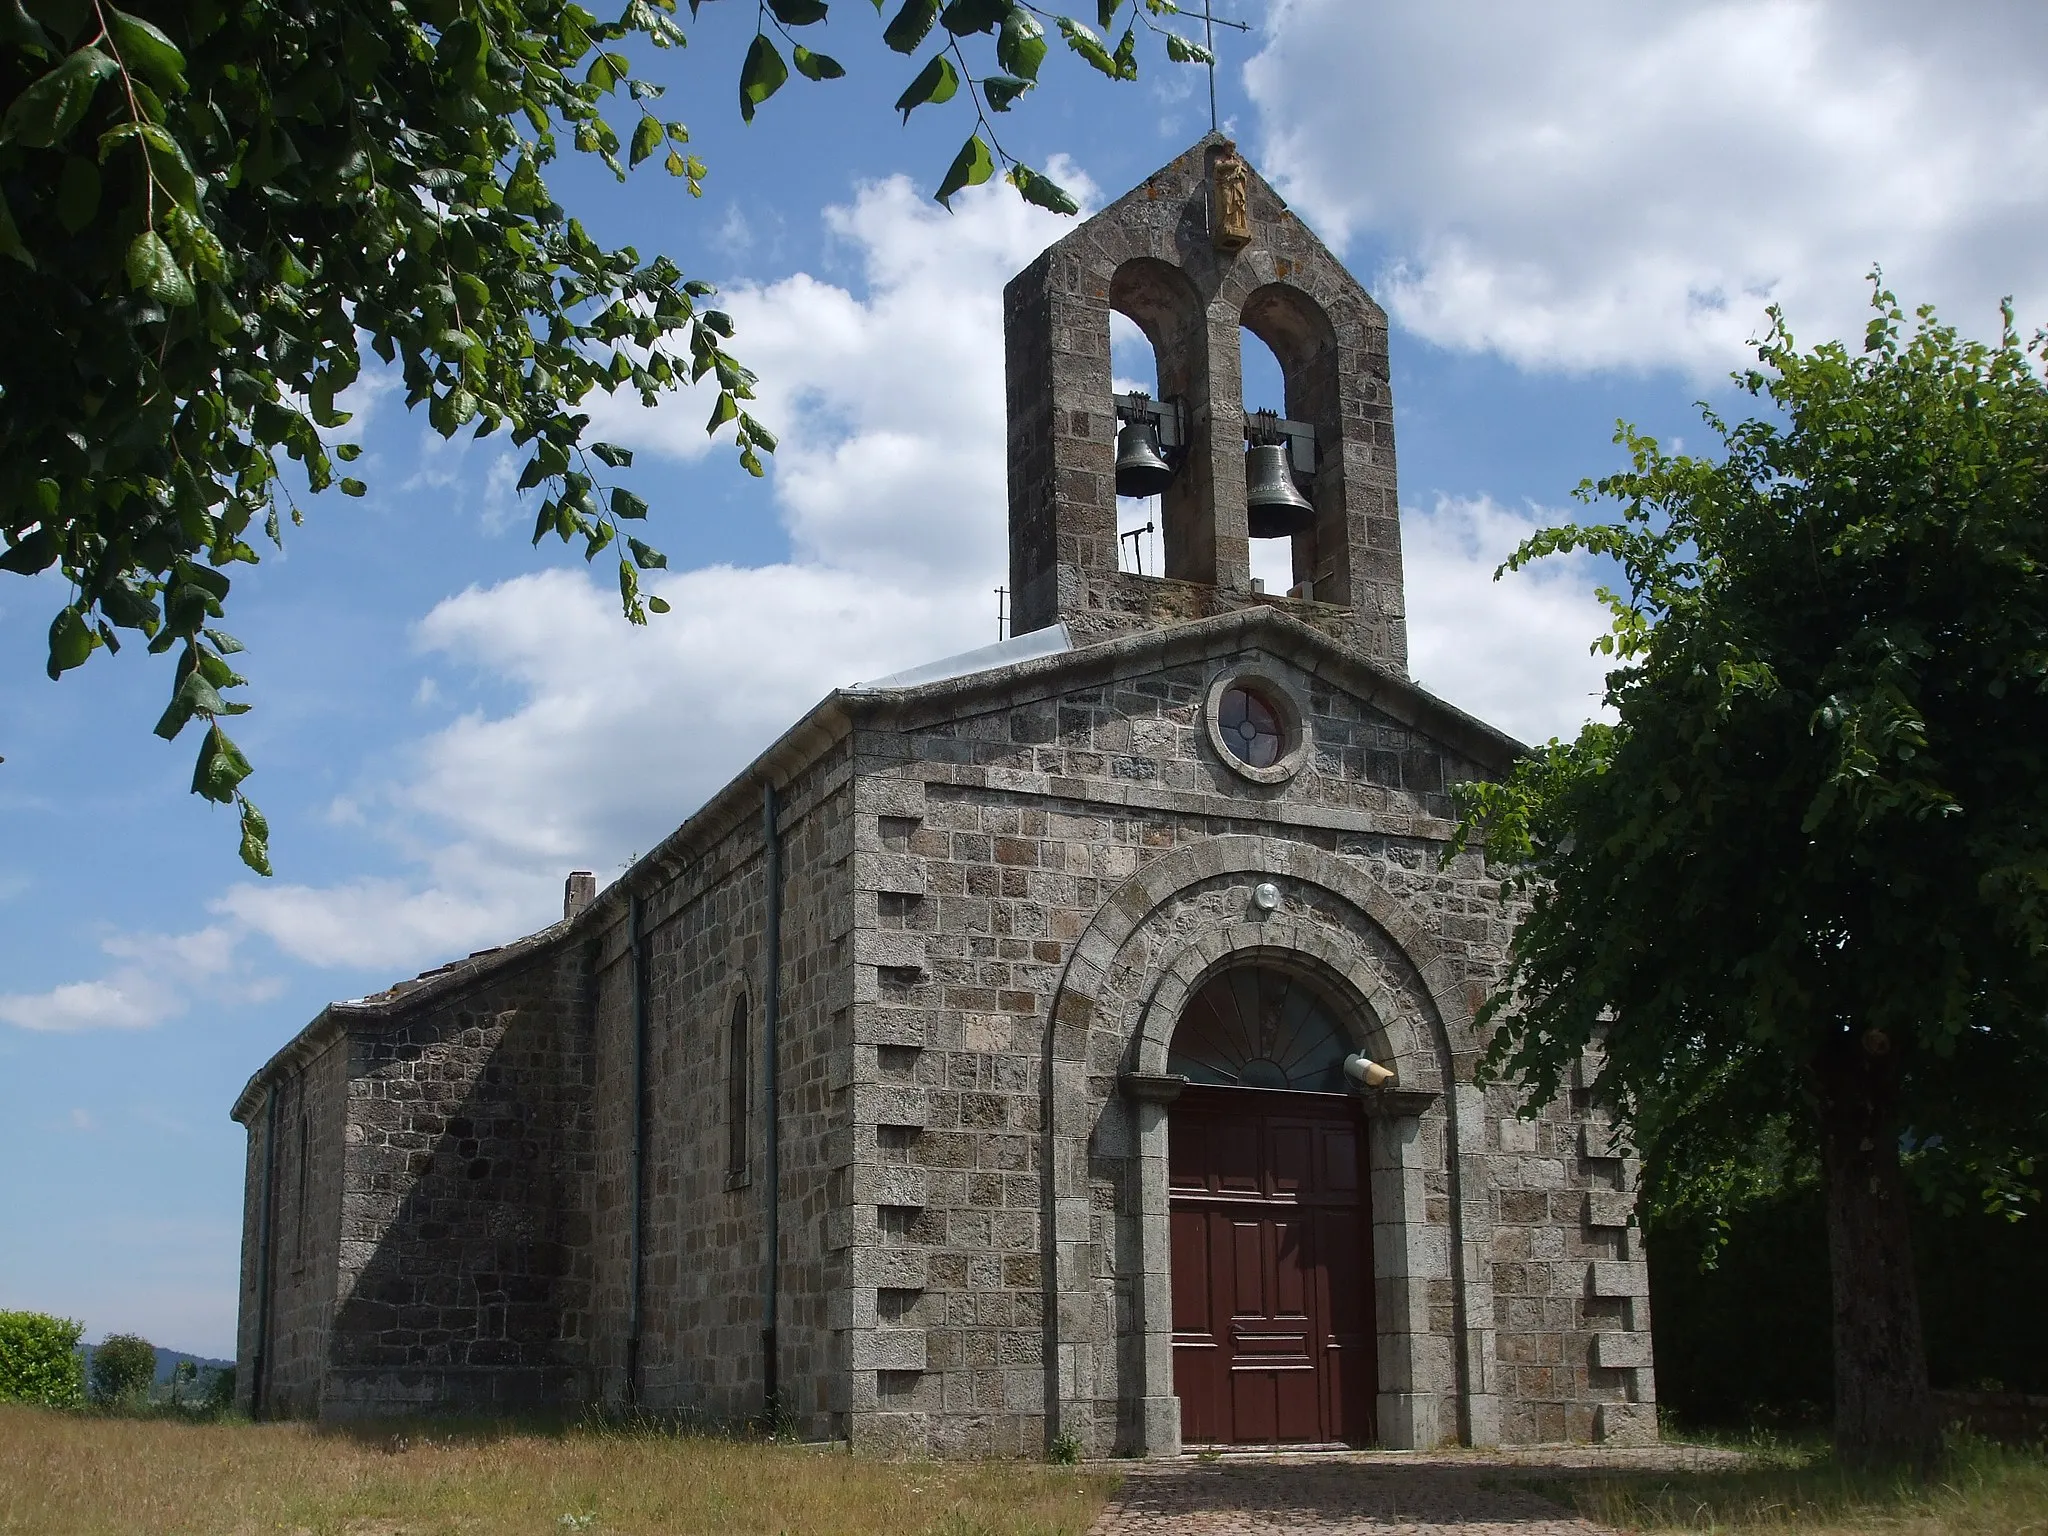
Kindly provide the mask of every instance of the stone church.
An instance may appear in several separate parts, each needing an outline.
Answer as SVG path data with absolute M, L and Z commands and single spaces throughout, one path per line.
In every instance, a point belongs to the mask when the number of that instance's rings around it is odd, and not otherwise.
M 1173 1455 L 1188 1447 L 1640 1442 L 1656 1435 L 1646 1267 L 1632 1219 L 1634 1164 L 1609 1138 L 1583 1067 L 1568 1097 L 1523 1120 L 1508 1089 L 1475 1087 L 1475 1011 L 1501 967 L 1512 921 L 1476 857 L 1444 863 L 1454 782 L 1503 774 L 1519 745 L 1409 681 L 1385 313 L 1225 140 L 1213 134 L 1049 249 L 1005 289 L 1012 640 L 827 697 L 609 888 L 573 874 L 560 923 L 319 1015 L 251 1079 L 232 1112 L 249 1129 L 238 1365 L 245 1405 L 262 1417 L 627 1406 L 727 1422 L 774 1411 L 804 1435 L 881 1453 L 1038 1456 L 1057 1439 L 1091 1454 Z M 1119 569 L 1118 486 L 1157 493 L 1165 573 Z M 1110 312 L 1141 327 L 1158 360 L 1157 396 L 1112 393 Z M 1281 360 L 1285 397 L 1270 414 L 1241 406 L 1240 324 Z M 1268 593 L 1250 578 L 1251 537 L 1290 540 L 1294 586 Z

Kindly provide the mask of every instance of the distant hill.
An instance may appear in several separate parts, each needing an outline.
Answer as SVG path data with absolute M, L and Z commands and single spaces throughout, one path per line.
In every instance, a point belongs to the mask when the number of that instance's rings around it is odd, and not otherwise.
M 198 1356 L 160 1347 L 156 1349 L 154 1382 L 158 1385 L 169 1384 L 177 1366 L 186 1360 L 194 1363 L 203 1377 L 209 1371 L 233 1368 L 235 1361 Z M 82 1347 L 86 1373 L 90 1373 L 94 1346 L 86 1345 Z
M 212 1370 L 231 1369 L 235 1362 L 231 1360 L 202 1357 L 160 1347 L 156 1353 L 156 1367 L 155 1382 L 162 1385 L 169 1382 L 177 1365 L 190 1360 L 197 1366 L 201 1376 Z

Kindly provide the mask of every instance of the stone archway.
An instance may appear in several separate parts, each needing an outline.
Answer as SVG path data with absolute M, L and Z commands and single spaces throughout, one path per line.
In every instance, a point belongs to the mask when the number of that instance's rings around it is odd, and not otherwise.
M 1497 1419 L 1486 1374 L 1492 1346 L 1492 1297 L 1485 1222 L 1467 1207 L 1463 1186 L 1479 1178 L 1478 1102 L 1457 1085 L 1454 1061 L 1475 1051 L 1470 1007 L 1457 972 L 1399 899 L 1356 865 L 1322 850 L 1276 838 L 1226 834 L 1162 857 L 1118 887 L 1074 946 L 1049 1019 L 1044 1055 L 1043 1220 L 1048 1434 L 1068 1433 L 1093 1450 L 1173 1454 L 1179 1449 L 1180 1407 L 1172 1389 L 1170 1256 L 1167 1193 L 1167 1054 L 1173 1028 L 1193 988 L 1220 963 L 1264 953 L 1319 971 L 1351 1001 L 1361 1050 L 1397 1068 L 1403 1085 L 1420 1093 L 1369 1122 L 1379 1340 L 1378 1417 L 1382 1444 L 1428 1447 L 1450 1437 L 1493 1444 Z M 1447 1333 L 1431 1322 L 1430 1285 L 1448 1280 L 1454 1317 Z M 1283 895 L 1277 911 L 1255 911 L 1251 892 L 1267 882 Z M 1101 1167 L 1120 1168 L 1125 1194 L 1106 1193 Z M 1445 1192 L 1432 1221 L 1428 1179 Z

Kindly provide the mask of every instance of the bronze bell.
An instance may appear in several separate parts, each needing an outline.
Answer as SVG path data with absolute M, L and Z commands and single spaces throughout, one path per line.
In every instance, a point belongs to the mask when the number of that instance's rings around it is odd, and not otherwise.
M 1297 488 L 1288 461 L 1288 448 L 1283 444 L 1258 444 L 1247 450 L 1246 467 L 1248 532 L 1252 538 L 1285 538 L 1313 527 L 1314 506 Z
M 1147 418 L 1126 423 L 1118 433 L 1115 473 L 1115 493 L 1124 497 L 1147 497 L 1163 493 L 1175 472 L 1159 452 L 1153 423 Z

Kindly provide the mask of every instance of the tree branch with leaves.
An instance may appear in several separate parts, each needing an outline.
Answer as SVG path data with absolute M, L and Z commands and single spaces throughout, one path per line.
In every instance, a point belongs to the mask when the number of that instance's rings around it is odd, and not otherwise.
M 664 89 L 635 75 L 631 51 L 685 45 L 675 0 L 630 0 L 608 21 L 573 0 L 128 0 L 0 0 L 0 571 L 60 574 L 67 590 L 49 629 L 47 670 L 54 679 L 136 635 L 152 654 L 177 654 L 159 736 L 200 728 L 192 791 L 238 811 L 243 861 L 268 874 L 269 827 L 244 788 L 252 766 L 222 724 L 247 709 L 225 622 L 234 566 L 256 564 L 305 513 L 298 492 L 365 495 L 340 398 L 370 369 L 388 369 L 441 436 L 503 434 L 526 456 L 518 488 L 539 495 L 534 532 L 617 558 L 622 611 L 636 624 L 665 607 L 639 585 L 665 558 L 636 533 L 649 504 L 617 479 L 631 453 L 587 437 L 592 394 L 634 394 L 647 407 L 686 384 L 714 391 L 708 431 L 731 428 L 740 464 L 757 476 L 776 439 L 749 409 L 756 380 L 730 349 L 733 321 L 668 256 L 605 247 L 552 195 L 546 175 L 567 144 L 624 177 L 655 157 L 694 196 L 708 175 L 684 124 L 657 111 Z M 898 53 L 941 38 L 897 106 L 941 105 L 969 77 L 977 127 L 939 186 L 941 199 L 990 177 L 998 158 L 1028 201 L 1070 213 L 1075 205 L 1052 181 L 1001 151 L 987 122 L 1033 88 L 1045 53 L 1043 12 L 1012 0 L 906 0 L 881 33 Z M 739 68 L 740 115 L 747 120 L 796 72 L 821 83 L 846 71 L 794 35 L 825 20 L 827 0 L 757 0 L 759 28 Z M 1081 24 L 1053 18 L 1077 54 L 1115 80 L 1136 74 L 1132 27 L 1112 55 Z M 962 41 L 990 35 L 997 71 L 969 76 Z M 1161 0 L 1128 0 L 1147 26 L 1173 9 Z M 623 99 L 635 116 L 626 135 L 606 115 Z M 1096 19 L 1107 27 L 1126 0 L 1102 0 Z

